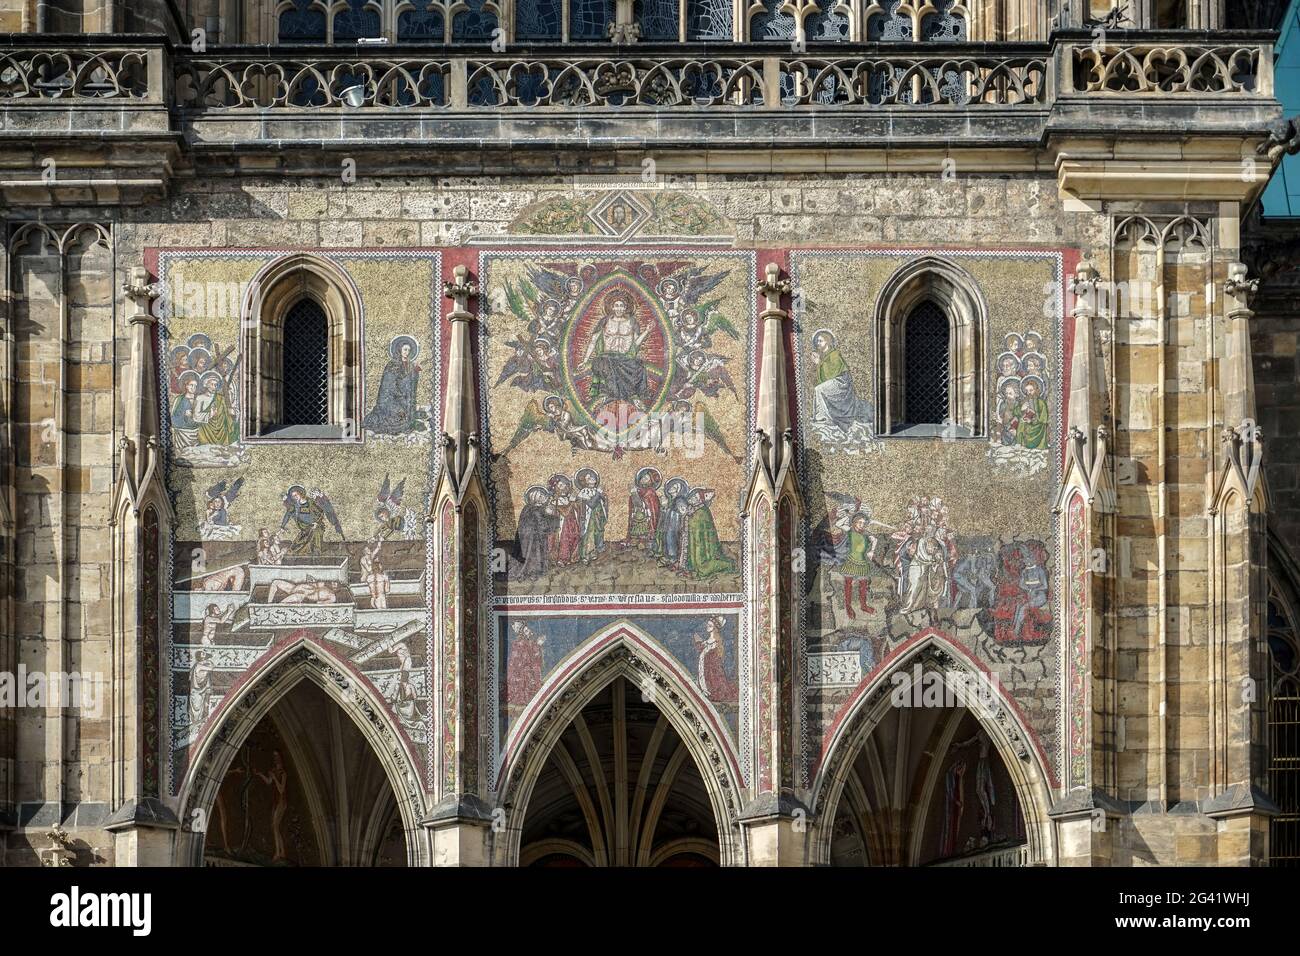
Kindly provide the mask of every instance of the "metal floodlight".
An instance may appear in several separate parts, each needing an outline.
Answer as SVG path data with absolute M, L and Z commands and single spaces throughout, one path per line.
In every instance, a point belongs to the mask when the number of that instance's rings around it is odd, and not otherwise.
M 359 84 L 350 86 L 343 90 L 341 94 L 341 99 L 347 106 L 355 108 L 363 106 L 365 101 L 365 86 Z

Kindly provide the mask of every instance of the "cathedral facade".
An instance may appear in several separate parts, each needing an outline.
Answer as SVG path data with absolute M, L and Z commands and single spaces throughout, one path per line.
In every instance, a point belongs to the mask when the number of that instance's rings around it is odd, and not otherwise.
M 0 187 L 4 219 L 0 511 L 0 865 L 229 866 L 967 866 L 1290 865 L 1300 859 L 1300 440 L 1300 230 L 1259 217 L 1257 202 L 1280 158 L 1300 145 L 1274 94 L 1273 49 L 1282 4 L 1202 0 L 756 0 L 0 0 Z

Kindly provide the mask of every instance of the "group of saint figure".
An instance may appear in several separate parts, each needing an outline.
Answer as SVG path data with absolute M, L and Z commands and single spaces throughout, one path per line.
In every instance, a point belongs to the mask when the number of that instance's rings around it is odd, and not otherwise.
M 172 400 L 169 416 L 173 443 L 181 454 L 197 446 L 231 446 L 239 442 L 239 427 L 232 396 L 232 385 L 239 360 L 234 345 L 223 350 L 206 335 L 197 333 L 188 338 L 185 344 L 172 348 L 169 384 Z
M 700 487 L 692 489 L 684 478 L 674 477 L 664 484 L 660 472 L 651 466 L 637 472 L 629 499 L 627 546 L 640 549 L 658 560 L 660 564 L 696 578 L 707 578 L 719 574 L 736 572 L 736 563 L 722 550 L 711 511 L 711 505 L 716 493 L 711 489 Z
M 665 484 L 659 471 L 649 466 L 638 471 L 630 494 L 627 535 L 619 550 L 637 550 L 657 560 L 659 564 L 695 578 L 707 578 L 722 573 L 736 573 L 736 564 L 721 547 L 711 511 L 715 491 L 705 488 L 691 488 L 684 478 L 672 478 Z M 556 568 L 591 563 L 608 551 L 606 532 L 610 515 L 609 501 L 595 468 L 582 468 L 573 478 L 557 473 L 544 485 L 531 486 L 525 493 L 517 531 L 517 563 L 512 573 L 523 579 L 536 579 Z
M 563 474 L 554 474 L 544 486 L 532 486 L 525 493 L 525 502 L 519 518 L 517 537 L 520 577 L 536 578 L 557 567 L 591 563 L 606 550 L 605 531 L 609 516 L 609 503 L 596 469 L 582 468 L 572 479 Z
M 1046 449 L 1049 444 L 1050 409 L 1046 401 L 1048 386 L 1046 357 L 1042 352 L 1042 336 L 1030 330 L 1023 335 L 1013 333 L 1006 336 L 1006 350 L 999 355 L 995 364 L 997 375 L 997 398 L 992 436 L 995 444 L 1033 449 Z

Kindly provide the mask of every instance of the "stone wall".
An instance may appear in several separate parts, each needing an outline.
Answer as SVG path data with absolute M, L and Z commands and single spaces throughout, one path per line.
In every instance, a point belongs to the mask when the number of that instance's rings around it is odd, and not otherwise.
M 76 807 L 76 821 L 90 827 L 107 818 L 110 803 L 109 678 L 111 672 L 111 542 L 108 524 L 113 477 L 116 380 L 114 322 L 114 261 L 107 231 L 95 224 L 52 229 L 33 225 L 18 235 L 10 254 L 14 370 L 12 435 L 17 454 L 14 478 L 15 608 L 16 665 L 59 679 L 61 702 L 32 700 L 16 711 L 17 773 L 13 794 L 19 824 L 35 828 L 60 822 L 60 807 Z M 82 859 L 103 861 L 107 845 L 101 834 L 76 847 Z M 10 839 L 10 852 L 27 861 L 22 840 Z M 69 690 L 82 695 L 69 701 Z
M 1114 690 L 1115 736 L 1102 735 L 1097 761 L 1114 763 L 1114 798 L 1156 807 L 1152 816 L 1117 831 L 1115 854 L 1162 863 L 1203 860 L 1193 845 L 1213 825 L 1197 813 L 1189 830 L 1164 810 L 1211 796 L 1207 736 L 1208 480 L 1217 465 L 1218 412 L 1208 403 L 1222 349 L 1222 327 L 1204 290 L 1224 277 L 1224 264 L 1193 242 L 1165 252 L 1122 238 L 1112 246 L 1112 217 L 1080 204 L 1063 202 L 1050 175 L 927 172 L 874 175 L 681 175 L 653 188 L 604 180 L 583 188 L 568 177 L 374 178 L 362 167 L 356 181 L 210 176 L 186 180 L 160 205 L 124 211 L 112 229 L 112 249 L 70 238 L 66 254 L 19 246 L 10 262 L 16 299 L 18 472 L 16 615 L 24 661 L 109 672 L 106 526 L 115 445 L 107 417 L 114 414 L 112 303 L 129 267 L 148 261 L 208 284 L 240 284 L 285 251 L 326 251 L 357 283 L 384 341 L 367 341 L 366 382 L 373 398 L 394 337 L 423 322 L 422 351 L 436 362 L 430 302 L 442 272 L 434 256 L 473 249 L 472 270 L 509 254 L 533 266 L 569 258 L 613 262 L 642 257 L 685 259 L 758 250 L 800 261 L 801 296 L 795 306 L 796 420 L 808 454 L 803 482 L 809 528 L 833 524 L 827 490 L 869 503 L 876 519 L 897 528 L 917 494 L 943 500 L 960 535 L 975 536 L 991 553 L 1022 538 L 1042 542 L 1049 552 L 1053 619 L 1062 599 L 1053 507 L 1063 421 L 1054 421 L 1044 470 L 1019 478 L 988 460 L 992 443 L 944 445 L 948 468 L 923 453 L 850 454 L 811 434 L 808 353 L 815 331 L 831 327 L 843 341 L 860 394 L 874 401 L 878 374 L 872 343 L 875 296 L 894 270 L 926 254 L 962 262 L 988 300 L 990 331 L 1023 334 L 1043 318 L 1054 412 L 1068 382 L 1069 310 L 1044 293 L 1081 257 L 1134 288 L 1164 284 L 1166 301 L 1138 300 L 1115 314 L 1113 447 L 1133 478 L 1118 490 Z M 351 448 L 335 454 L 263 450 L 236 508 L 246 526 L 236 540 L 204 542 L 199 529 L 214 480 L 242 477 L 241 468 L 170 470 L 180 520 L 175 578 L 190 577 L 189 552 L 204 547 L 209 568 L 224 569 L 227 549 L 252 547 L 258 528 L 283 514 L 282 495 L 292 484 L 348 478 L 346 494 L 333 494 L 350 543 L 364 546 L 371 532 L 367 510 L 386 469 Z M 36 714 L 19 714 L 17 802 L 34 808 L 59 796 L 89 822 L 110 799 L 102 721 L 72 716 L 53 734 Z M 1054 625 L 1041 659 L 986 663 L 1004 680 L 1033 730 L 1038 758 L 1054 777 L 1060 765 L 1059 631 Z M 491 269 L 483 292 L 489 392 L 508 358 L 512 307 L 499 296 L 525 272 Z M 1256 323 L 1257 376 L 1283 408 L 1294 380 L 1295 335 Z M 237 318 L 226 314 L 221 333 L 170 319 L 160 358 L 164 415 L 176 399 L 167 389 L 169 350 L 205 333 L 228 345 L 239 337 Z M 808 696 L 814 740 L 870 671 L 860 663 L 855 683 Z M 544 462 L 526 462 L 515 493 L 579 467 L 547 443 Z M 952 626 L 942 614 L 874 621 L 888 648 L 924 626 Z M 425 444 L 393 474 L 408 477 L 406 506 L 421 513 Z M 10 862 L 30 862 L 29 832 L 10 835 Z M 719 460 L 714 482 L 739 489 L 744 472 Z M 87 853 L 106 857 L 104 837 L 92 829 L 78 833 Z M 1199 228 L 1223 241 L 1213 207 L 1196 212 Z M 493 448 L 504 448 L 520 412 L 512 404 L 511 421 L 490 436 Z M 516 514 L 498 515 L 503 547 L 510 547 Z M 969 609 L 972 654 L 981 659 L 975 608 Z M 744 283 L 724 293 L 743 318 Z M 429 366 L 421 404 L 437 408 Z M 601 203 L 621 195 L 627 208 L 615 216 Z M 809 613 L 809 646 L 825 631 Z M 996 378 L 989 378 L 988 412 L 995 413 Z M 127 334 L 119 321 L 115 349 L 122 355 Z M 748 387 L 737 352 L 739 396 Z M 887 584 L 866 593 L 889 601 Z M 1284 467 L 1277 480 L 1284 500 L 1288 490 Z M 723 430 L 743 436 L 740 419 Z

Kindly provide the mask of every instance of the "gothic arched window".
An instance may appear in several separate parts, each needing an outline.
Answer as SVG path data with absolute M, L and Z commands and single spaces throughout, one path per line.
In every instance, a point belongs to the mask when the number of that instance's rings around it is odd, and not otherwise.
M 611 39 L 611 27 L 615 21 L 615 0 L 531 0 L 527 3 L 516 2 L 514 6 L 513 40 L 520 42 L 600 42 Z M 725 41 L 733 39 L 733 0 L 635 0 L 633 9 L 639 42 L 708 41 Z
M 244 306 L 242 351 L 244 371 L 243 436 L 249 440 L 359 440 L 360 431 L 360 356 L 361 302 L 352 281 L 335 263 L 310 254 L 296 253 L 273 262 L 254 279 Z
M 872 12 L 864 11 L 866 40 L 877 42 L 962 42 L 968 38 L 967 22 L 962 12 L 964 8 L 958 0 L 937 0 L 923 4 L 912 3 L 907 0 L 885 0 Z M 867 10 L 871 11 L 875 4 L 868 4 Z
M 333 20 L 333 36 L 336 41 L 352 41 L 362 38 L 374 38 L 382 36 L 380 11 L 378 5 L 368 0 L 346 0 L 345 4 L 335 12 Z
M 282 426 L 321 426 L 329 424 L 329 379 L 328 324 L 323 308 L 310 298 L 304 298 L 290 309 L 284 320 L 282 378 L 284 393 Z
M 491 41 L 498 26 L 498 20 L 493 8 L 488 5 L 487 0 L 463 0 L 463 4 L 457 4 L 461 8 L 453 17 L 452 25 L 453 41 Z
M 278 21 L 278 38 L 280 43 L 327 43 L 327 18 L 325 12 L 311 0 L 291 0 L 291 7 L 282 11 Z
M 973 279 L 950 260 L 928 256 L 905 265 L 885 283 L 878 298 L 876 315 L 878 386 L 877 432 L 881 434 L 967 438 L 985 434 L 982 344 L 988 311 Z
M 950 351 L 948 318 L 940 307 L 931 301 L 924 301 L 915 307 L 906 320 L 904 338 L 904 388 L 903 417 L 905 426 L 942 425 L 949 421 L 949 387 Z
M 414 7 L 402 10 L 397 19 L 397 38 L 399 42 L 443 42 L 445 38 L 445 22 L 441 7 L 435 0 L 416 0 Z

